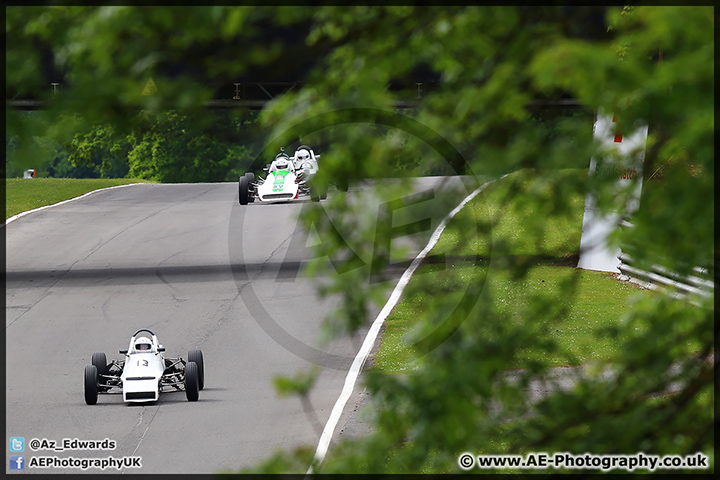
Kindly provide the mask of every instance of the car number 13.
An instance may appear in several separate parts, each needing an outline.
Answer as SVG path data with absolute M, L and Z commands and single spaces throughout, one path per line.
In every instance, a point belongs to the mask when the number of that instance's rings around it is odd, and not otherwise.
M 149 366 L 149 364 L 148 360 L 144 359 L 142 360 L 138 360 L 137 362 L 137 366 L 141 366 L 145 367 Z M 141 364 L 142 361 L 142 366 Z

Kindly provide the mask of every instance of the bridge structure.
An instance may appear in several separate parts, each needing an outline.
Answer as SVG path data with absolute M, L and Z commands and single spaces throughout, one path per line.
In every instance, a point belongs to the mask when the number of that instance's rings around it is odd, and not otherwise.
M 204 107 L 212 109 L 245 108 L 250 109 L 263 109 L 270 102 L 281 95 L 302 88 L 304 82 L 235 82 L 231 85 L 227 85 L 220 88 L 214 99 L 205 102 Z M 418 82 L 413 88 L 409 89 L 405 86 L 391 86 L 390 89 L 395 91 L 402 90 L 402 99 L 396 102 L 396 108 L 414 108 L 422 98 L 424 91 L 432 85 Z M 36 98 L 7 98 L 6 107 L 22 110 L 38 110 L 47 108 L 48 101 Z M 47 86 L 52 89 L 54 95 L 62 95 L 62 84 L 54 82 Z
M 235 82 L 230 85 L 221 86 L 213 99 L 205 102 L 204 107 L 210 109 L 232 109 L 236 108 L 255 109 L 264 109 L 267 104 L 283 94 L 298 90 L 303 87 L 304 82 Z M 417 82 L 413 85 L 403 84 L 393 84 L 388 86 L 389 90 L 397 94 L 395 108 L 415 108 L 421 103 L 426 94 L 439 89 L 439 82 Z M 18 110 L 41 110 L 48 107 L 48 101 L 37 98 L 20 98 L 14 97 L 6 99 L 6 108 L 12 108 Z M 538 99 L 530 102 L 529 107 L 541 108 L 546 107 L 575 108 L 583 108 L 582 104 L 571 98 L 562 98 L 558 99 Z M 54 81 L 47 86 L 55 95 L 62 95 L 62 84 Z

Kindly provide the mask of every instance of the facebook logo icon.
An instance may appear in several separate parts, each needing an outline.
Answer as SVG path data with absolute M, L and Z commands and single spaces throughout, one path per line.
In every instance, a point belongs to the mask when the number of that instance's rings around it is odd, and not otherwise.
M 10 458 L 10 469 L 13 470 L 23 470 L 24 468 L 24 456 L 22 455 L 11 455 Z

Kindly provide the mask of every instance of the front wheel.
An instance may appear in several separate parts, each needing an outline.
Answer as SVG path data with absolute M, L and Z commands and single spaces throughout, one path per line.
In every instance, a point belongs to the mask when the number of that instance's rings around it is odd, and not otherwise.
M 97 403 L 98 395 L 98 375 L 97 368 L 93 365 L 86 365 L 84 373 L 84 395 L 86 404 L 90 405 L 94 405 Z
M 249 180 L 247 176 L 242 176 L 239 180 L 239 203 L 242 205 L 247 205 L 249 198 L 249 184 L 248 180 Z
M 199 374 L 198 365 L 194 362 L 187 362 L 185 369 L 185 386 L 186 396 L 188 401 L 197 401 L 199 397 Z
M 255 190 L 252 186 L 256 179 L 255 174 L 251 172 L 246 172 L 245 176 L 248 180 L 248 188 L 249 192 L 248 197 L 248 203 L 253 203 L 255 199 L 254 196 L 253 191 Z

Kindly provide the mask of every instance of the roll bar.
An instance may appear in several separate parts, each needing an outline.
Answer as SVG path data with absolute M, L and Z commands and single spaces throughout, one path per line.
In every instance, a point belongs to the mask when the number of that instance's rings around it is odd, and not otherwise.
M 130 343 L 127 349 L 118 350 L 120 354 L 127 354 L 131 350 L 133 345 L 133 341 L 141 332 L 145 332 L 151 335 L 153 344 L 157 345 L 157 352 L 164 352 L 165 348 L 158 343 L 157 336 L 151 330 L 143 328 L 138 330 L 131 336 Z
M 153 336 L 155 335 L 151 330 L 147 329 L 141 329 L 137 331 L 132 335 L 134 337 L 138 335 L 141 332 L 146 332 Z

